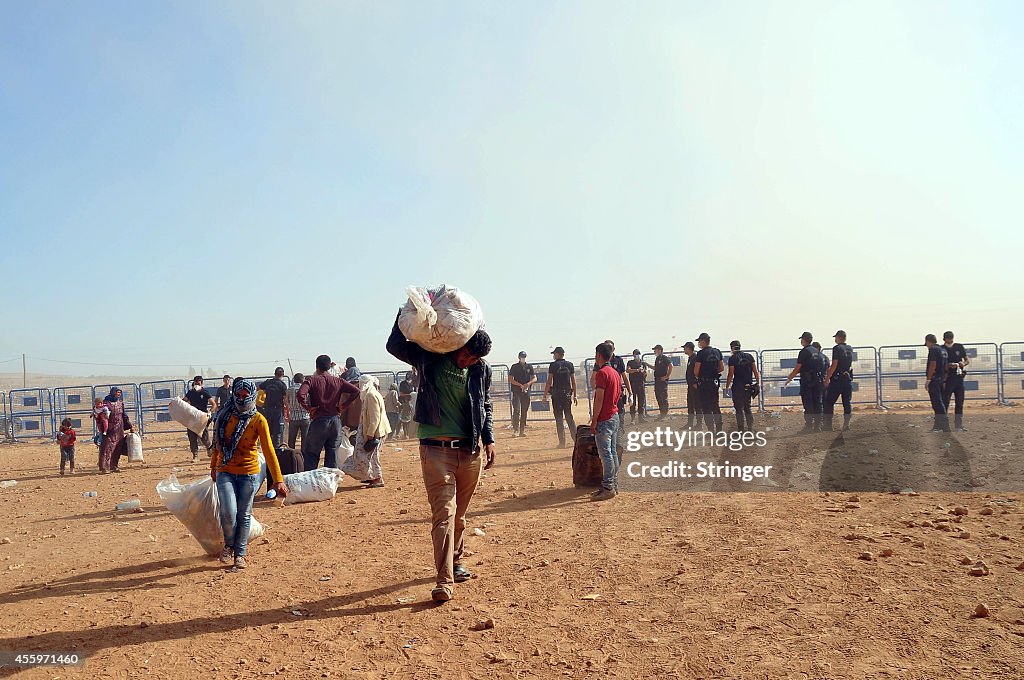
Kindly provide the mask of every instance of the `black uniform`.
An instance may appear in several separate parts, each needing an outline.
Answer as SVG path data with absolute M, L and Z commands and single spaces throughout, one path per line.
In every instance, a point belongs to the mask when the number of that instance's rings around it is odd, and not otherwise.
M 687 403 L 688 427 L 692 427 L 695 416 L 699 423 L 701 416 L 699 395 L 697 389 L 697 380 L 694 373 L 694 369 L 697 361 L 697 354 L 688 355 L 685 377 L 687 385 Z
M 661 380 L 665 376 L 669 375 L 670 367 L 672 363 L 670 358 L 664 354 L 655 358 L 654 371 L 654 390 L 661 417 L 667 415 L 669 410 L 668 395 L 668 380 Z
M 964 382 L 966 371 L 957 364 L 967 358 L 967 352 L 961 343 L 954 343 L 946 348 L 948 362 L 945 379 L 945 386 L 943 394 L 945 406 L 948 412 L 952 396 L 956 395 L 955 414 L 955 427 L 959 429 L 963 427 Z
M 205 413 L 208 411 L 210 401 L 212 397 L 208 391 L 203 388 L 200 390 L 191 389 L 185 394 L 184 399 L 195 408 Z M 195 458 L 198 453 L 200 440 L 209 452 L 212 445 L 209 436 L 209 422 L 200 436 L 190 430 L 186 431 L 188 436 L 191 452 Z
M 638 411 L 641 423 L 646 419 L 645 371 L 649 366 L 643 360 L 632 359 L 626 363 L 627 369 L 641 369 L 640 373 L 627 373 L 631 390 L 634 396 L 634 401 L 630 407 L 631 423 Z
M 820 428 L 821 406 L 821 392 L 824 384 L 820 380 L 820 371 L 819 352 L 814 346 L 808 345 L 800 350 L 797 361 L 801 369 L 799 374 L 800 380 L 800 394 L 804 410 L 805 424 L 805 430 Z
M 524 434 L 530 403 L 530 388 L 524 389 L 514 385 L 511 388 L 513 413 L 512 418 L 513 432 Z M 533 366 L 527 363 L 522 364 L 518 362 L 509 368 L 509 377 L 522 384 L 526 384 L 536 376 Z
M 832 360 L 837 363 L 837 368 L 833 373 L 826 392 L 824 407 L 824 425 L 826 429 L 831 429 L 834 416 L 834 408 L 837 400 L 841 397 L 843 402 L 844 422 L 843 430 L 848 429 L 852 411 L 852 389 L 853 373 L 852 369 L 853 357 L 853 352 L 849 345 L 845 343 L 834 345 L 832 352 Z
M 566 442 L 563 421 L 568 424 L 570 435 L 575 442 L 576 428 L 572 412 L 572 383 L 571 379 L 574 373 L 574 367 L 572 363 L 564 359 L 558 359 L 549 364 L 548 373 L 551 377 L 552 382 L 550 391 L 552 407 L 554 414 L 560 446 L 564 446 Z
M 824 384 L 830 363 L 829 359 L 821 349 L 818 352 L 819 372 L 818 379 L 822 387 L 819 392 L 821 400 L 821 403 L 819 413 L 824 414 L 824 409 L 825 391 Z
M 617 404 L 618 412 L 618 430 L 617 449 L 620 453 L 620 458 L 625 445 L 624 420 L 625 409 L 627 397 L 626 386 L 626 379 L 623 375 L 625 372 L 625 364 L 622 358 L 614 354 L 609 363 L 615 371 L 619 374 L 623 382 L 619 400 Z
M 701 365 L 697 388 L 699 402 L 705 425 L 708 430 L 717 431 L 722 429 L 722 417 L 719 404 L 720 372 L 720 365 L 722 361 L 722 353 L 714 347 L 709 346 L 702 349 L 696 354 L 697 360 Z
M 933 430 L 950 431 L 947 413 L 946 404 L 943 398 L 945 387 L 945 379 L 948 361 L 948 355 L 945 346 L 936 344 L 929 349 L 926 367 L 935 361 L 935 371 L 927 386 L 929 395 L 935 416 Z
M 751 405 L 754 378 L 753 369 L 755 361 L 754 357 L 746 352 L 739 351 L 732 355 L 727 364 L 733 368 L 732 399 L 736 414 L 738 431 L 753 431 L 753 415 Z
M 273 445 L 277 449 L 282 448 L 285 427 L 284 416 L 284 409 L 288 386 L 285 380 L 275 377 L 266 380 L 258 385 L 258 389 L 264 391 L 265 397 L 262 412 L 267 420 Z

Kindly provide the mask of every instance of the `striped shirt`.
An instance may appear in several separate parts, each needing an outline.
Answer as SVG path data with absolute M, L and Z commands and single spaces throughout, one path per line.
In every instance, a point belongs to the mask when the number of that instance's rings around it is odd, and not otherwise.
M 295 385 L 288 388 L 287 395 L 287 401 L 289 421 L 297 421 L 310 420 L 310 414 L 298 402 L 296 396 L 299 386 Z

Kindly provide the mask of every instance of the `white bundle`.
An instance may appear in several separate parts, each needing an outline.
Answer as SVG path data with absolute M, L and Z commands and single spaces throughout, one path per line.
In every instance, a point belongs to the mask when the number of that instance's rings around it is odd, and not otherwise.
M 482 309 L 474 297 L 457 288 L 443 285 L 434 289 L 410 286 L 406 290 L 409 300 L 399 314 L 398 325 L 404 336 L 429 351 L 437 353 L 448 353 L 463 347 L 476 331 L 484 325 Z
M 329 500 L 335 496 L 338 482 L 343 477 L 343 473 L 336 468 L 319 468 L 317 469 L 283 476 L 283 481 L 288 490 L 288 495 L 284 502 L 290 504 Z
M 219 504 L 216 488 L 210 476 L 190 484 L 182 485 L 173 474 L 156 485 L 156 490 L 170 512 L 181 521 L 192 535 L 201 545 L 208 555 L 217 555 L 224 546 L 224 538 L 219 516 Z M 249 542 L 265 534 L 265 529 L 253 515 L 250 522 Z
M 210 415 L 194 407 L 182 398 L 178 397 L 170 400 L 168 404 L 168 412 L 174 420 L 196 434 L 202 434 L 206 427 L 210 419 Z
M 131 432 L 125 435 L 128 453 L 128 459 L 130 463 L 144 463 L 141 438 L 137 433 Z

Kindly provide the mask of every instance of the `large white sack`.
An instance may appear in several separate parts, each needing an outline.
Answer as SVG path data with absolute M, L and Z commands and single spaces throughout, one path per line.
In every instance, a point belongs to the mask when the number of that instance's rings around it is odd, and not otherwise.
M 131 432 L 124 435 L 127 443 L 128 457 L 130 463 L 144 463 L 141 438 L 137 433 Z
M 288 490 L 288 494 L 284 501 L 285 504 L 291 504 L 329 500 L 335 496 L 338 482 L 342 477 L 343 473 L 336 468 L 328 468 L 327 467 L 283 476 L 283 481 Z
M 178 397 L 171 400 L 168 404 L 168 409 L 169 413 L 174 420 L 188 429 L 197 434 L 201 435 L 205 429 L 209 421 L 210 417 L 208 413 L 198 410 L 182 398 Z
M 484 323 L 482 310 L 478 302 L 469 294 L 456 288 L 443 285 L 433 289 L 410 286 L 405 290 L 410 298 L 399 314 L 398 325 L 404 336 L 429 351 L 437 353 L 448 353 L 461 348 Z
M 167 479 L 158 483 L 156 490 L 170 512 L 183 523 L 192 535 L 200 544 L 208 555 L 218 555 L 224 546 L 224 539 L 219 518 L 219 504 L 216 488 L 211 477 L 207 476 L 200 480 L 183 486 L 172 473 Z M 250 522 L 249 542 L 265 534 L 265 528 L 253 515 Z
M 344 473 L 361 482 L 371 478 L 369 471 L 369 454 L 363 449 L 364 441 L 361 426 L 356 433 L 356 443 L 351 448 L 350 454 L 339 466 Z

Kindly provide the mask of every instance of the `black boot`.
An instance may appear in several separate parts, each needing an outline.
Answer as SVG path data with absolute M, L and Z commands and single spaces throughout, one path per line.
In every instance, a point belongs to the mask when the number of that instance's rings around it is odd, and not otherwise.
M 826 432 L 832 432 L 834 429 L 834 414 L 824 414 L 821 416 L 822 420 L 822 430 Z
M 963 425 L 963 413 L 959 413 L 955 415 L 954 419 L 955 421 L 955 429 L 958 431 L 966 431 L 966 429 Z
M 848 431 L 850 428 L 850 423 L 852 416 L 851 414 L 844 414 L 843 419 L 843 425 L 842 427 L 843 431 Z
M 814 430 L 814 425 L 813 414 L 809 414 L 805 413 L 804 415 L 805 423 L 804 427 L 797 434 L 811 434 Z

